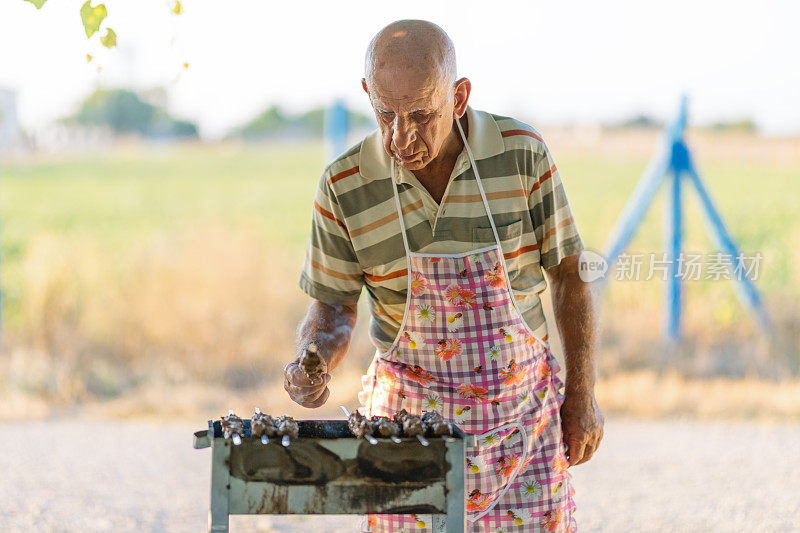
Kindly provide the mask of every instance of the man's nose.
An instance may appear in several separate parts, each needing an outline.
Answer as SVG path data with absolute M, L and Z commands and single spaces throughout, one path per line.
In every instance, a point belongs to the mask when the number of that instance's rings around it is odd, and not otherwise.
M 393 143 L 398 150 L 404 153 L 409 146 L 411 146 L 415 138 L 415 131 L 411 124 L 407 121 L 396 118 L 393 130 Z M 402 154 L 406 156 L 410 154 Z

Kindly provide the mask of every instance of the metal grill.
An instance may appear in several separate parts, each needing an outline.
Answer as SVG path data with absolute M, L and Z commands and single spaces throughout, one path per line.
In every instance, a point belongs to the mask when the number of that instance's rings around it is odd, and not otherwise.
M 414 438 L 403 438 L 399 444 L 383 438 L 373 445 L 352 435 L 345 420 L 299 421 L 299 438 L 285 447 L 273 439 L 268 445 L 251 436 L 250 419 L 244 419 L 244 438 L 239 446 L 224 438 L 219 421 L 209 421 L 209 429 L 194 433 L 194 448 L 212 448 L 209 532 L 228 532 L 230 514 L 433 514 L 433 530 L 452 533 L 465 531 L 464 446 L 474 445 L 474 436 L 466 434 L 453 425 L 453 437 L 431 438 L 427 447 Z

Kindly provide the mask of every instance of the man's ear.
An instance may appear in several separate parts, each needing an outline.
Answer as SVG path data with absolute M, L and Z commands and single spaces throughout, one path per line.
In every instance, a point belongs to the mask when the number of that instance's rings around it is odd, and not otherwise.
M 456 81 L 454 87 L 454 102 L 453 119 L 460 119 L 466 112 L 467 105 L 471 89 L 471 83 L 469 79 L 464 77 Z
M 364 79 L 363 77 L 361 81 L 362 83 L 362 87 L 365 92 L 369 95 L 370 94 L 367 85 L 365 77 Z

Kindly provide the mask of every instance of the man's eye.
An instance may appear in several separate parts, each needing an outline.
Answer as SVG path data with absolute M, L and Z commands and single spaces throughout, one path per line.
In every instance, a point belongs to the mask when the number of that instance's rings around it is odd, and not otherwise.
M 414 115 L 414 119 L 418 122 L 425 122 L 429 120 L 433 115 L 429 113 L 415 113 Z
M 391 112 L 379 112 L 379 116 L 384 120 L 388 121 L 393 119 L 395 113 Z

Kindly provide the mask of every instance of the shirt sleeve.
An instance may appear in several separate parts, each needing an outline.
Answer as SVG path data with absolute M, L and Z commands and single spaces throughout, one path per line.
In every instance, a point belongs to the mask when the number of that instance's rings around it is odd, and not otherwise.
M 304 262 L 299 281 L 300 288 L 311 297 L 332 305 L 356 305 L 364 283 L 363 272 L 358 260 L 338 202 L 329 182 L 331 168 L 326 168 L 319 181 L 313 205 L 311 229 Z
M 558 171 L 549 150 L 543 141 L 532 145 L 533 166 L 528 203 L 540 252 L 540 264 L 546 269 L 558 265 L 563 258 L 581 252 L 584 247 L 576 224 Z

